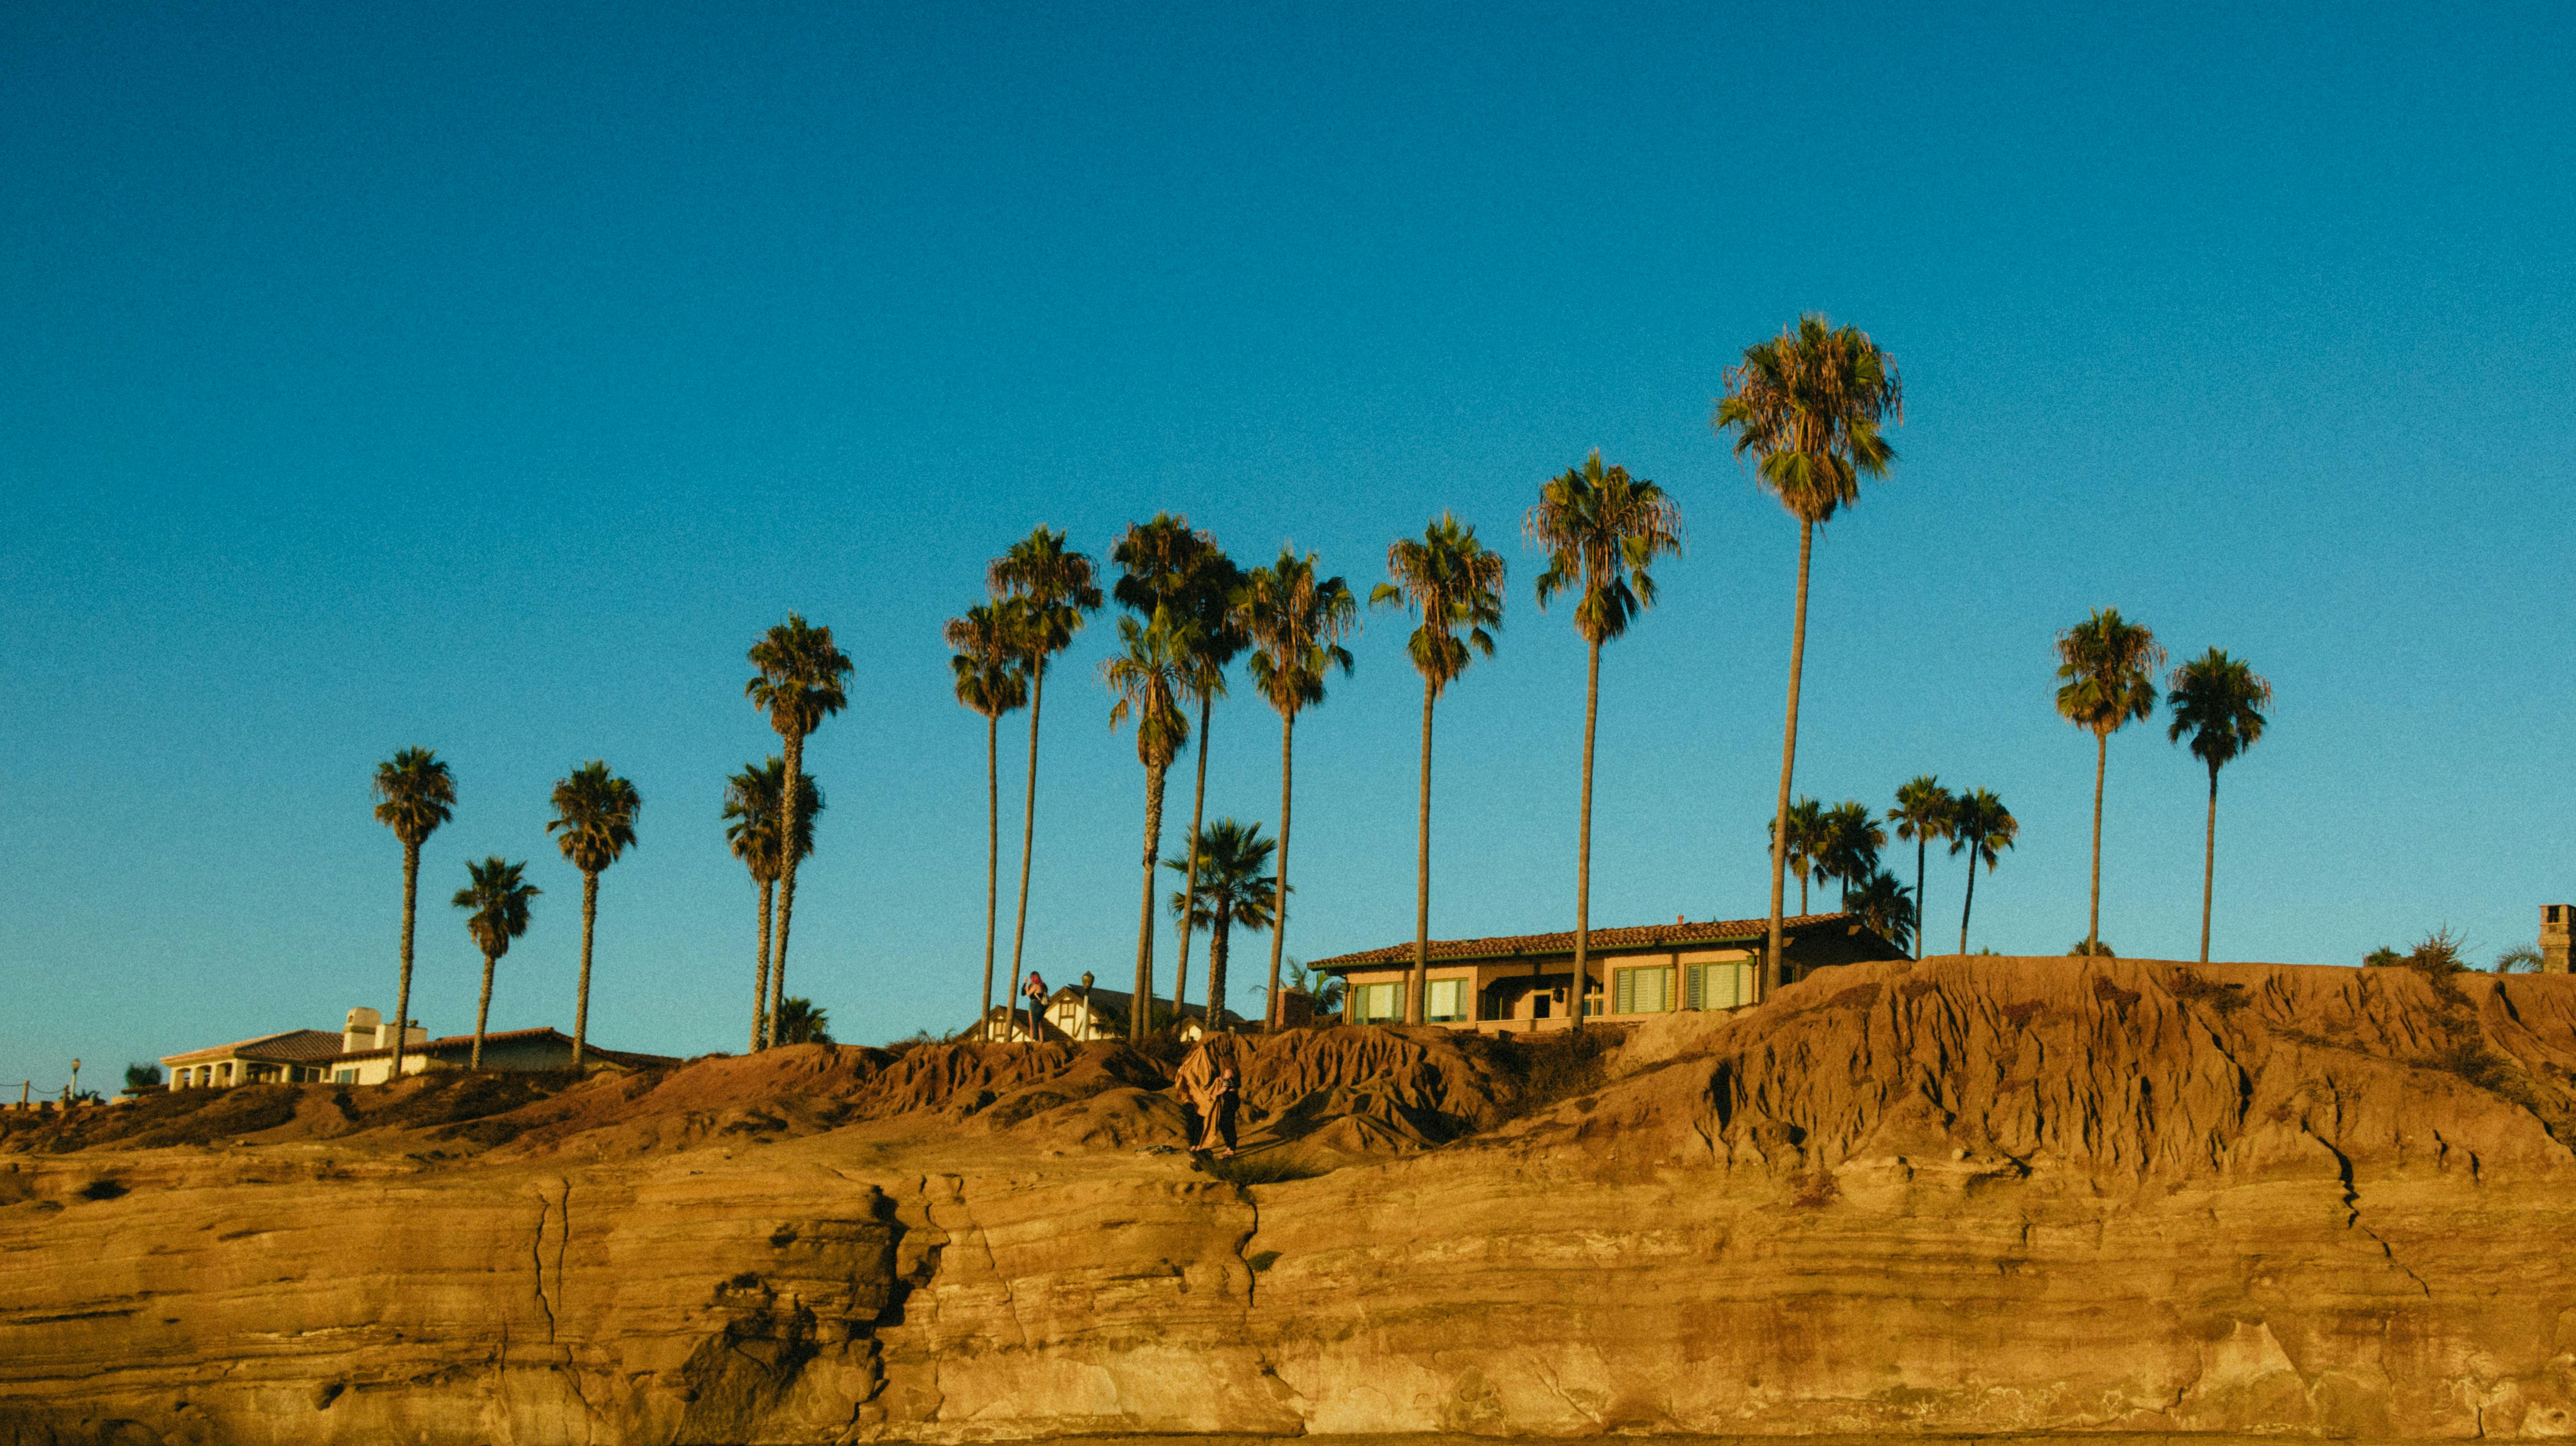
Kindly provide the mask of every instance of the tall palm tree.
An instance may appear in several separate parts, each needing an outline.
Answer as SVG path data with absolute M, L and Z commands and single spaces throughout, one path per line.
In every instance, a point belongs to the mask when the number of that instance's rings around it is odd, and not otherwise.
M 1585 462 L 1543 484 L 1540 501 L 1525 514 L 1524 535 L 1548 554 L 1549 566 L 1536 580 L 1535 593 L 1541 611 L 1559 593 L 1575 594 L 1574 624 L 1587 646 L 1587 695 L 1581 766 L 1575 944 L 1569 1027 L 1580 1029 L 1589 962 L 1588 900 L 1594 760 L 1600 661 L 1603 644 L 1622 636 L 1638 614 L 1653 605 L 1658 590 L 1649 570 L 1658 558 L 1679 553 L 1683 544 L 1680 513 L 1661 487 L 1652 481 L 1631 478 L 1620 465 L 1605 466 L 1597 448 Z
M 1884 868 L 1874 869 L 1849 890 L 1843 907 L 1861 923 L 1902 951 L 1909 951 L 1918 935 L 1918 903 L 1911 890 Z
M 1028 694 L 1023 645 L 1016 635 L 1023 610 L 1006 602 L 972 606 L 964 616 L 947 622 L 944 637 L 955 653 L 951 660 L 955 694 L 961 704 L 984 717 L 988 726 L 988 812 L 987 927 L 979 1022 L 990 1018 L 993 993 L 998 907 L 998 721 L 1005 714 L 1025 705 Z
M 1132 524 L 1112 547 L 1111 559 L 1124 573 L 1112 588 L 1117 601 L 1148 621 L 1165 609 L 1187 624 L 1179 635 L 1188 642 L 1191 677 L 1188 692 L 1199 705 L 1195 786 L 1189 836 L 1195 842 L 1203 817 L 1213 698 L 1225 695 L 1225 671 L 1248 642 L 1231 605 L 1244 576 L 1206 531 L 1190 529 L 1186 517 L 1162 512 L 1146 523 Z M 1179 937 L 1173 1009 L 1177 1019 L 1184 1003 L 1193 915 L 1184 911 L 1179 917 Z
M 1781 818 L 1766 822 L 1766 834 L 1774 840 L 1781 838 L 1785 824 L 1786 847 L 1774 846 L 1771 851 L 1784 857 L 1787 874 L 1798 881 L 1801 901 L 1799 913 L 1803 916 L 1809 912 L 1808 885 L 1811 878 L 1820 883 L 1830 876 L 1823 871 L 1822 852 L 1826 826 L 1821 802 L 1811 796 L 1799 798 Z
M 1994 792 L 1980 788 L 1958 797 L 1951 822 L 1949 854 L 1954 857 L 1966 851 L 1969 865 L 1967 884 L 1963 906 L 1959 953 L 1967 954 L 1968 934 L 1977 864 L 1982 861 L 1990 874 L 1998 864 L 2000 851 L 2012 848 L 2017 840 L 2017 821 Z
M 547 833 L 556 834 L 560 852 L 584 876 L 581 958 L 571 1067 L 578 1072 L 584 1061 L 599 875 L 636 842 L 634 825 L 640 810 L 640 796 L 631 781 L 612 775 L 604 761 L 591 760 L 555 785 L 551 798 L 557 816 L 546 824 Z
M 785 778 L 783 758 L 772 754 L 766 764 L 747 764 L 744 770 L 729 777 L 722 817 L 730 821 L 725 832 L 731 852 L 744 862 L 758 891 L 759 911 L 754 1009 L 749 1049 L 754 1053 L 775 1041 L 769 997 L 772 956 L 773 897 L 782 866 L 779 845 L 780 804 Z M 814 820 L 825 807 L 824 798 L 810 773 L 800 776 L 797 811 L 797 857 L 810 857 L 814 844 Z
M 2207 765 L 2210 786 L 2204 867 L 2204 890 L 2200 961 L 2208 962 L 2219 771 L 2262 737 L 2273 692 L 2270 683 L 2252 671 L 2250 664 L 2213 647 L 2200 657 L 2178 666 L 2168 682 L 2172 719 L 2168 733 L 2169 743 L 2191 733 L 2190 750 Z
M 1219 1028 L 1225 1012 L 1231 932 L 1236 927 L 1275 932 L 1281 887 L 1269 870 L 1275 842 L 1261 837 L 1258 821 L 1246 826 L 1227 816 L 1204 828 L 1188 853 L 1165 860 L 1165 867 L 1183 876 L 1186 888 L 1169 896 L 1174 914 L 1191 914 L 1210 931 L 1207 1016 L 1207 1028 Z
M 1901 379 L 1893 360 L 1855 327 L 1834 328 L 1825 316 L 1810 312 L 1776 338 L 1753 345 L 1726 375 L 1727 390 L 1712 419 L 1717 430 L 1736 429 L 1735 453 L 1756 458 L 1755 475 L 1799 522 L 1800 540 L 1787 710 L 1776 818 L 1785 820 L 1790 804 L 1798 724 L 1813 532 L 1836 512 L 1857 502 L 1861 477 L 1883 477 L 1896 455 L 1879 431 L 1885 419 L 1903 420 Z M 1783 981 L 1781 917 L 1785 895 L 1786 822 L 1775 828 L 1765 986 Z
M 1471 650 L 1492 657 L 1496 646 L 1489 630 L 1502 625 L 1506 562 L 1476 539 L 1474 527 L 1445 512 L 1418 538 L 1399 538 L 1389 548 L 1388 567 L 1391 580 L 1372 589 L 1371 606 L 1408 608 L 1421 620 L 1408 639 L 1408 655 L 1425 682 L 1420 741 L 1420 785 L 1418 811 L 1417 939 L 1405 1014 L 1406 1023 L 1422 1024 L 1427 977 L 1431 768 L 1434 705 L 1441 694 L 1471 664 Z
M 830 627 L 814 627 L 792 611 L 784 624 L 774 626 L 748 651 L 747 660 L 759 671 L 744 685 L 747 698 L 766 715 L 783 742 L 782 780 L 803 778 L 802 751 L 805 739 L 827 717 L 847 706 L 843 679 L 852 669 L 852 661 L 835 646 Z M 799 857 L 792 849 L 782 856 L 778 894 L 771 1010 L 773 1020 L 783 997 Z M 796 797 L 782 791 L 781 837 L 801 838 Z
M 1247 665 L 1253 681 L 1281 717 L 1281 789 L 1277 868 L 1280 888 L 1285 889 L 1293 809 L 1293 730 L 1299 712 L 1324 701 L 1326 678 L 1336 666 L 1348 677 L 1354 666 L 1352 655 L 1339 641 L 1357 628 L 1357 602 L 1342 577 L 1317 579 L 1317 554 L 1299 555 L 1284 545 L 1276 563 L 1250 572 L 1235 604 L 1238 623 L 1257 645 Z M 1286 900 L 1282 897 L 1272 931 L 1265 1028 L 1277 1028 Z M 1211 1004 L 1222 1004 L 1213 992 Z
M 1118 619 L 1122 651 L 1102 663 L 1101 680 L 1118 699 L 1110 715 L 1113 729 L 1133 715 L 1136 721 L 1137 754 L 1147 773 L 1142 895 L 1130 1029 L 1131 1039 L 1140 1040 L 1149 1032 L 1153 988 L 1153 885 L 1158 858 L 1167 769 L 1188 740 L 1190 726 L 1181 700 L 1190 687 L 1195 663 L 1186 625 L 1164 609 L 1147 626 L 1130 617 Z
M 497 855 L 478 863 L 468 862 L 469 885 L 452 896 L 453 908 L 472 910 L 466 925 L 485 961 L 474 1036 L 468 1070 L 479 1070 L 497 961 L 507 953 L 512 941 L 524 935 L 530 922 L 529 902 L 543 891 L 523 881 L 524 862 L 512 863 Z
M 2128 723 L 2151 718 L 2157 699 L 2155 677 L 2166 657 L 2149 629 L 2123 620 L 2115 608 L 2096 609 L 2088 619 L 2060 634 L 2056 645 L 2060 663 L 2056 674 L 2063 682 L 2056 696 L 2057 711 L 2071 722 L 2097 735 L 2097 769 L 2092 831 L 2091 903 L 2086 952 L 2099 944 L 2101 837 L 2108 736 Z
M 1018 612 L 1016 634 L 1032 692 L 1022 855 L 1008 1001 L 1019 997 L 1033 850 L 1035 805 L 1037 794 L 1039 726 L 1042 718 L 1044 685 L 1053 658 L 1068 648 L 1088 616 L 1104 605 L 1089 556 L 1066 549 L 1066 534 L 1040 525 L 988 566 L 988 584 L 995 597 L 1005 600 Z
M 376 798 L 375 817 L 394 831 L 404 850 L 403 914 L 400 942 L 400 968 L 390 1084 L 402 1079 L 409 1021 L 408 1004 L 413 969 L 418 867 L 421 847 L 435 830 L 451 818 L 456 797 L 453 780 L 447 765 L 426 748 L 404 748 L 377 767 L 371 791 Z
M 1819 877 L 1836 879 L 1841 889 L 1841 907 L 1849 910 L 1855 889 L 1879 872 L 1879 857 L 1888 837 L 1865 804 L 1857 800 L 1846 800 L 1825 813 L 1821 820 L 1821 831 L 1816 847 Z
M 1948 838 L 1955 799 L 1933 774 L 1920 775 L 1898 788 L 1896 803 L 1887 816 L 1899 840 L 1918 843 L 1918 870 L 1914 896 L 1918 909 L 1924 900 L 1925 856 L 1929 841 Z M 1915 934 L 1914 958 L 1921 959 L 1923 943 L 1920 929 Z

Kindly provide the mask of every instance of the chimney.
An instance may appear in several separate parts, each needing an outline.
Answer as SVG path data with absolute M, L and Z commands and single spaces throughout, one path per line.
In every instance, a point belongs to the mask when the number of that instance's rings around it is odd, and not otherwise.
M 2542 956 L 2541 973 L 2566 974 L 2571 973 L 2571 924 L 2576 924 L 2576 906 L 2564 904 L 2542 905 L 2540 944 Z
M 343 1052 L 357 1052 L 378 1047 L 381 1034 L 381 1011 L 363 1006 L 350 1009 L 345 1020 L 343 1036 Z

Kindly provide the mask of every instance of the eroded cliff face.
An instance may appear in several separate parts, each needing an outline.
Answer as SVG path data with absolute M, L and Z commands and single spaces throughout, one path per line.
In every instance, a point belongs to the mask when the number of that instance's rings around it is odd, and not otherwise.
M 1242 1187 L 1191 1168 L 1155 1064 L 1119 1049 L 792 1050 L 580 1087 L 461 1125 L 376 1127 L 317 1096 L 247 1137 L 159 1147 L 12 1137 L 0 1161 L 0 1441 L 362 1442 L 987 1440 L 1098 1433 L 2277 1431 L 2386 1436 L 2553 1435 L 2576 1430 L 2576 1156 L 2576 980 L 2118 961 L 1956 959 L 1836 969 L 1738 1016 L 1673 1016 L 1628 1041 L 1599 1091 L 1511 1120 L 1504 1065 L 1433 1035 L 1354 1029 L 1255 1043 L 1245 1057 L 1251 1136 L 1327 1174 Z

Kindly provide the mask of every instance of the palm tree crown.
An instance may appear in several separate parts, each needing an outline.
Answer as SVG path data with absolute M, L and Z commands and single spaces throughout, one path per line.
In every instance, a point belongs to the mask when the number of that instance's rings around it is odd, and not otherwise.
M 1324 701 L 1326 678 L 1336 667 L 1347 676 L 1354 668 L 1353 656 L 1339 641 L 1357 628 L 1357 601 L 1342 577 L 1318 579 L 1316 554 L 1299 555 L 1284 546 L 1275 565 L 1250 571 L 1236 597 L 1234 612 L 1238 624 L 1255 647 L 1248 665 L 1254 684 L 1284 718 Z
M 995 596 L 1019 603 L 1022 609 L 1016 637 L 1033 672 L 1042 672 L 1050 658 L 1068 647 L 1088 616 L 1103 607 L 1104 597 L 1096 582 L 1092 561 L 1087 555 L 1066 549 L 1066 533 L 1039 526 L 1025 539 L 1011 545 L 988 569 L 988 582 Z
M 1408 654 L 1435 698 L 1469 666 L 1472 650 L 1492 657 L 1496 646 L 1489 630 L 1502 625 L 1505 560 L 1476 539 L 1474 527 L 1444 512 L 1420 538 L 1401 538 L 1391 545 L 1388 556 L 1390 582 L 1377 585 L 1370 596 L 1373 607 L 1408 606 L 1422 620 L 1408 640 Z
M 1879 855 L 1887 840 L 1886 833 L 1863 803 L 1848 799 L 1823 814 L 1813 848 L 1820 877 L 1839 881 L 1847 908 L 1854 889 L 1868 881 L 1879 869 Z
M 1209 823 L 1199 834 L 1195 907 L 1191 911 L 1196 925 L 1213 929 L 1221 919 L 1236 927 L 1263 930 L 1272 925 L 1279 891 L 1269 866 L 1276 842 L 1262 837 L 1259 822 L 1245 825 L 1228 816 Z M 1186 854 L 1166 857 L 1164 867 L 1185 876 L 1190 866 Z M 1177 918 L 1189 896 L 1176 889 L 1170 896 L 1170 909 Z
M 612 775 L 603 760 L 591 760 L 555 785 L 550 797 L 557 816 L 546 823 L 546 832 L 557 835 L 559 851 L 576 869 L 588 876 L 603 872 L 636 842 L 634 823 L 640 811 L 640 796 L 631 781 Z
M 963 706 L 993 721 L 1028 703 L 1027 647 L 1020 636 L 1027 609 L 1010 600 L 971 606 L 964 616 L 948 620 L 942 635 L 955 654 L 951 659 L 955 696 Z
M 782 737 L 800 738 L 814 731 L 824 718 L 845 708 L 847 700 L 842 679 L 853 670 L 852 661 L 835 646 L 830 627 L 810 626 L 799 614 L 790 613 L 786 622 L 772 627 L 750 650 L 747 658 L 758 671 L 745 685 L 746 696 L 769 717 L 773 727 Z
M 1883 477 L 1896 454 L 1879 431 L 1884 420 L 1903 420 L 1901 377 L 1893 360 L 1856 327 L 1836 327 L 1822 314 L 1809 313 L 1774 339 L 1749 347 L 1726 376 L 1728 391 L 1718 404 L 1713 421 L 1719 431 L 1734 429 L 1736 455 L 1755 457 L 1757 477 L 1801 523 L 1820 524 L 1857 501 L 1862 477 Z
M 1100 664 L 1101 681 L 1117 698 L 1111 713 L 1112 729 L 1135 718 L 1138 759 L 1150 769 L 1166 768 L 1187 745 L 1190 725 L 1180 700 L 1189 692 L 1193 664 L 1184 630 L 1167 612 L 1158 614 L 1150 626 L 1128 617 L 1118 619 L 1121 651 Z
M 1930 841 L 1949 839 L 1957 799 L 1931 774 L 1918 776 L 1898 788 L 1896 803 L 1887 816 L 1899 840 L 1916 842 L 1918 851 L 1918 875 L 1913 897 L 1919 911 L 1923 901 L 1925 855 Z M 1921 958 L 1922 934 L 1916 930 L 1914 957 Z
M 1997 867 L 2000 851 L 2014 847 L 2018 831 L 2017 821 L 1994 792 L 1981 788 L 1957 797 L 1951 823 L 1949 854 L 1954 857 L 1964 852 L 1968 855 L 1969 870 L 1961 924 L 1960 954 L 1966 953 L 1977 865 L 1982 862 L 1990 874 Z
M 784 784 L 784 759 L 773 754 L 765 764 L 750 764 L 727 779 L 722 815 L 729 849 L 744 864 L 756 884 L 774 883 L 779 878 L 784 862 L 779 852 L 779 812 Z M 811 773 L 801 773 L 797 811 L 797 853 L 800 861 L 813 855 L 815 819 L 827 804 Z
M 2125 621 L 2115 608 L 2096 609 L 2086 621 L 2060 633 L 2057 644 L 2061 685 L 2055 698 L 2058 711 L 2069 721 L 2105 737 L 2130 722 L 2150 718 L 2157 702 L 2155 675 L 2165 662 L 2165 653 L 2148 628 Z
M 1631 478 L 1620 465 L 1605 466 L 1597 449 L 1584 463 L 1545 483 L 1540 500 L 1524 517 L 1525 536 L 1548 554 L 1549 566 L 1535 582 L 1540 608 L 1560 593 L 1576 593 L 1575 629 L 1588 643 L 1599 644 L 1622 636 L 1638 612 L 1653 606 L 1657 588 L 1649 570 L 1655 559 L 1681 552 L 1682 536 L 1679 510 L 1655 482 Z
M 523 881 L 524 862 L 510 862 L 499 856 L 488 856 L 483 862 L 468 862 L 469 885 L 452 896 L 452 907 L 472 911 L 466 925 L 479 950 L 490 960 L 505 956 L 512 941 L 524 935 L 530 923 L 530 900 L 541 895 L 541 889 Z
M 407 848 L 419 848 L 437 828 L 451 820 L 456 794 L 450 768 L 429 749 L 410 747 L 398 750 L 391 759 L 378 765 L 371 790 L 379 801 L 373 812 L 377 820 L 386 825 Z
M 1910 952 L 1917 931 L 1918 906 L 1911 890 L 1885 869 L 1877 869 L 1853 886 L 1844 901 L 1844 908 L 1870 930 L 1902 951 Z
M 1765 826 L 1768 836 L 1778 837 L 1785 821 L 1785 856 L 1787 874 L 1798 879 L 1801 890 L 1801 914 L 1806 912 L 1805 892 L 1810 879 L 1821 884 L 1832 876 L 1823 867 L 1823 846 L 1826 841 L 1824 811 L 1820 801 L 1810 796 L 1797 799 L 1780 820 L 1771 821 Z
M 2190 751 L 2215 773 L 2260 739 L 2267 721 L 2263 710 L 2271 705 L 2273 691 L 2269 682 L 2253 672 L 2247 661 L 2230 657 L 2224 650 L 2213 648 L 2176 668 L 2169 679 L 2169 699 L 2172 717 L 2168 732 L 2169 742 L 2191 735 Z

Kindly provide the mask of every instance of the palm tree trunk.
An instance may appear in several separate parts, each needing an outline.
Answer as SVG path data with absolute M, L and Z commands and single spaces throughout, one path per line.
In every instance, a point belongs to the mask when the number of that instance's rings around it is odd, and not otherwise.
M 1968 951 L 1968 940 L 1969 920 L 1973 904 L 1973 894 L 1977 851 L 1973 844 L 1969 851 L 1969 865 L 1962 917 L 1959 953 L 1964 957 Z
M 1569 1030 L 1580 1030 L 1588 978 L 1588 896 L 1595 737 L 1597 721 L 1598 678 L 1601 650 L 1599 639 L 1589 643 L 1586 714 L 1582 756 L 1575 949 L 1570 993 Z M 1612 1002 L 1605 977 L 1605 1007 Z
M 1274 913 L 1265 1016 L 1265 1030 L 1277 1030 L 1281 1017 L 1279 998 L 1285 924 L 1288 906 L 1288 853 L 1290 834 L 1293 772 L 1293 729 L 1294 711 L 1282 714 L 1281 789 L 1279 833 L 1275 859 L 1275 879 L 1278 895 Z M 1212 992 L 1211 1004 L 1220 1002 Z
M 1222 1018 L 1227 985 L 1230 948 L 1231 909 L 1229 904 L 1220 904 L 1212 926 L 1208 969 L 1207 1028 L 1216 1029 Z
M 495 957 L 487 953 L 484 957 L 484 965 L 474 1038 L 469 1061 L 469 1071 L 479 1071 L 488 1019 L 488 1010 L 491 997 L 496 962 Z
M 2200 947 L 2200 963 L 2208 963 L 2214 871 L 2215 823 L 2217 807 L 2219 767 L 2214 763 L 2210 765 L 2210 790 L 2205 849 L 2203 913 Z
M 397 1011 L 394 1019 L 392 1069 L 387 1078 L 388 1085 L 398 1083 L 402 1076 L 407 1039 L 408 1003 L 413 969 L 419 844 L 406 842 L 404 858 L 404 890 Z
M 1404 1019 L 1407 1024 L 1422 1024 L 1427 984 L 1428 902 L 1430 883 L 1429 856 L 1433 709 L 1436 696 L 1432 683 L 1426 677 L 1420 741 L 1420 785 L 1418 809 L 1417 934 L 1413 969 L 1410 976 Z
M 1158 860 L 1165 773 L 1165 766 L 1149 765 L 1147 771 L 1147 792 L 1143 862 L 1143 879 L 1134 989 L 1131 996 L 1130 1041 L 1141 1041 L 1150 1031 L 1150 1009 L 1152 1002 L 1153 939 L 1152 918 L 1154 875 Z
M 998 713 L 988 716 L 988 868 L 986 945 L 982 985 L 982 1001 L 978 1016 L 980 1030 L 988 1039 L 996 954 L 998 897 Z
M 775 881 L 760 881 L 758 887 L 759 919 L 757 933 L 758 952 L 755 994 L 755 1007 L 749 1051 L 758 1052 L 770 1044 L 771 1018 L 768 1006 L 768 994 L 771 971 L 772 907 L 775 888 Z
M 1039 727 L 1042 712 L 1044 679 L 1046 675 L 1045 659 L 1039 658 L 1034 664 L 1026 791 L 1024 807 L 1023 856 L 1019 885 L 1009 993 L 1006 997 L 1006 1010 L 1015 1006 L 1019 998 L 1026 919 L 1029 896 L 1038 759 Z
M 1187 971 L 1195 902 L 1195 885 L 1200 858 L 1200 829 L 1203 819 L 1211 698 L 1203 694 L 1196 765 L 1196 784 L 1181 914 L 1174 1003 L 1175 1021 L 1181 1017 L 1185 1000 Z M 1208 1021 L 1212 1028 L 1215 1018 L 1211 1014 Z
M 1782 919 L 1784 905 L 1788 814 L 1790 806 L 1800 700 L 1804 634 L 1808 602 L 1813 523 L 1802 517 L 1783 754 L 1775 817 L 1769 928 L 1761 992 L 1766 995 L 1771 987 L 1786 985 Z M 1806 907 L 1806 882 L 1803 869 L 1801 876 L 1802 914 Z
M 2093 813 L 2092 836 L 2091 898 L 2087 940 L 2088 954 L 2097 953 L 2099 945 L 2099 911 L 2101 868 L 2101 834 L 2105 775 L 2107 760 L 2107 733 L 2097 733 L 2097 764 L 2096 795 Z
M 799 853 L 796 844 L 798 829 L 797 806 L 800 800 L 802 733 L 790 733 L 784 740 L 784 776 L 780 811 L 781 829 L 779 840 L 781 866 L 771 988 L 771 1043 L 777 1043 L 777 1018 L 785 1000 L 784 981 Z
M 586 1023 L 591 981 L 594 931 L 599 874 L 585 871 L 582 913 L 581 956 L 571 1066 L 576 1072 L 582 1067 L 586 1048 Z
M 1928 838 L 1918 832 L 1918 878 L 1915 900 L 1918 923 L 1914 940 L 1914 957 L 1918 962 L 1923 956 L 1925 930 L 1919 926 L 1923 918 L 1925 863 Z

